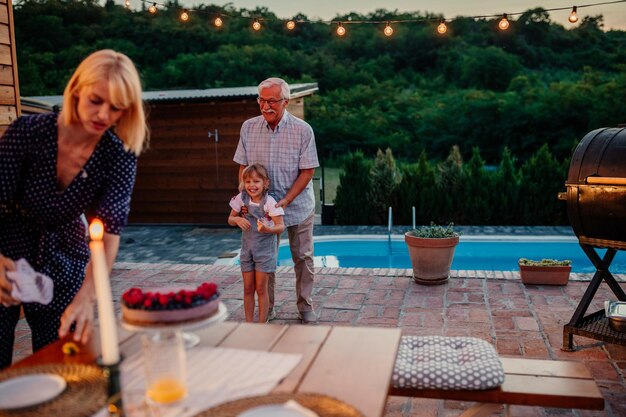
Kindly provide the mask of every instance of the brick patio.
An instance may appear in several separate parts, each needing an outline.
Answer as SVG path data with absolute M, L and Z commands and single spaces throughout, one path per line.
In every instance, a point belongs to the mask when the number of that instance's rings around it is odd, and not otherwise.
M 402 327 L 404 334 L 462 336 L 475 336 L 494 343 L 500 355 L 544 359 L 584 361 L 591 370 L 606 400 L 604 412 L 591 412 L 516 406 L 511 408 L 512 416 L 626 416 L 626 347 L 607 344 L 584 338 L 574 338 L 581 347 L 575 352 L 561 351 L 563 325 L 568 322 L 587 284 L 588 276 L 573 274 L 573 279 L 566 287 L 525 286 L 519 282 L 518 272 L 468 271 L 453 271 L 453 278 L 445 285 L 430 287 L 412 283 L 410 270 L 396 269 L 323 268 L 318 271 L 314 299 L 321 324 L 364 326 Z M 155 287 L 176 284 L 195 284 L 209 280 L 218 283 L 232 320 L 243 321 L 242 283 L 238 267 L 195 264 L 164 264 L 116 263 L 113 276 L 114 299 L 119 300 L 121 293 L 131 286 Z M 451 401 L 389 397 L 386 417 L 445 417 L 455 415 L 470 404 Z M 277 323 L 297 323 L 293 271 L 291 267 L 280 267 L 277 276 L 276 302 L 277 306 Z M 30 334 L 24 323 L 20 323 L 16 345 L 16 359 L 30 353 Z M 602 285 L 588 312 L 599 310 L 603 300 L 615 298 L 606 285 Z M 617 277 L 623 284 L 624 276 Z

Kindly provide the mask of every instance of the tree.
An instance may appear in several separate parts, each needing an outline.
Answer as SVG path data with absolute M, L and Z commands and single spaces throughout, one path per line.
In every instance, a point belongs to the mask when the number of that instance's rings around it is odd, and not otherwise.
M 475 225 L 484 224 L 492 224 L 492 207 L 491 203 L 492 193 L 492 180 L 491 175 L 485 170 L 485 162 L 481 157 L 479 147 L 474 147 L 472 151 L 472 156 L 468 162 L 463 166 L 466 180 L 463 190 L 462 196 L 464 200 L 464 214 L 463 223 Z
M 396 220 L 397 224 L 412 224 L 413 220 L 412 215 L 413 208 L 415 208 L 415 220 L 416 224 L 429 224 L 436 212 L 436 208 L 433 204 L 436 199 L 438 191 L 436 188 L 435 170 L 428 160 L 425 151 L 422 151 L 419 158 L 418 162 L 414 164 L 406 164 L 400 167 L 401 176 L 401 180 L 395 190 L 393 198 L 394 203 Z
M 335 202 L 335 208 L 337 224 L 344 225 L 359 225 L 370 224 L 373 212 L 370 198 L 371 182 L 370 176 L 371 166 L 371 162 L 366 160 L 362 152 L 358 151 L 350 154 L 345 158 L 343 172 L 340 176 L 340 183 L 338 187 Z
M 515 165 L 515 160 L 508 147 L 505 147 L 502 153 L 501 159 L 499 167 L 494 176 L 492 209 L 495 215 L 492 218 L 492 224 L 499 224 L 506 225 L 517 224 L 521 213 L 519 209 L 519 196 L 520 190 L 519 175 Z
M 522 165 L 520 179 L 521 183 L 520 198 L 522 224 L 533 225 L 541 224 L 550 225 L 566 224 L 566 208 L 564 202 L 557 200 L 557 194 L 564 189 L 566 177 L 563 167 L 550 152 L 548 147 L 545 143 L 531 158 Z
M 371 170 L 370 204 L 372 204 L 374 217 L 377 224 L 385 224 L 388 214 L 388 208 L 392 203 L 392 196 L 396 187 L 401 179 L 400 173 L 396 166 L 397 165 L 391 151 L 388 147 L 384 153 L 379 148 Z
M 463 169 L 463 161 L 458 145 L 453 145 L 445 161 L 439 163 L 437 167 L 438 174 L 436 186 L 438 192 L 437 197 L 438 204 L 434 206 L 439 208 L 434 221 L 440 223 L 447 223 L 451 221 L 458 223 L 463 223 L 464 211 L 463 190 L 465 179 L 465 173 Z

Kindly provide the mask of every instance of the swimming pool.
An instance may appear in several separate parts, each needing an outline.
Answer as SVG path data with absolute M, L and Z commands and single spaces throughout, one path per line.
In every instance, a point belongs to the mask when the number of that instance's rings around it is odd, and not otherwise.
M 520 257 L 532 259 L 551 258 L 572 260 L 572 272 L 594 273 L 595 269 L 580 247 L 575 237 L 553 236 L 538 237 L 504 236 L 461 236 L 460 242 L 456 249 L 452 266 L 452 270 L 518 270 L 517 262 Z M 397 235 L 388 236 L 372 235 L 315 236 L 314 250 L 315 254 L 314 261 L 316 267 L 339 267 L 386 268 L 411 268 L 411 263 L 403 236 Z M 293 266 L 287 240 L 285 238 L 279 249 L 278 266 Z M 626 254 L 619 250 L 611 268 L 612 273 L 626 273 Z M 600 254 L 605 254 L 603 249 Z

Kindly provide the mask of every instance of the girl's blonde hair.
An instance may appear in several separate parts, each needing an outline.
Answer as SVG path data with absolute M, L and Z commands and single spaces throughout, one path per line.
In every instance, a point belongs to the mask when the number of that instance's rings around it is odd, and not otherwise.
M 103 79 L 108 81 L 110 100 L 113 105 L 124 110 L 123 114 L 113 129 L 123 142 L 126 150 L 138 155 L 146 148 L 149 140 L 149 131 L 145 118 L 145 114 L 142 99 L 142 89 L 139 75 L 133 63 L 126 55 L 109 49 L 95 51 L 81 62 L 70 79 L 64 91 L 63 107 L 61 114 L 62 122 L 68 125 L 75 123 L 79 120 L 77 112 L 77 95 L 84 88 L 90 86 Z
M 248 166 L 243 170 L 241 178 L 242 178 L 242 185 L 241 189 L 243 189 L 243 183 L 245 179 L 249 177 L 253 174 L 256 173 L 258 177 L 259 177 L 265 182 L 269 183 L 270 179 L 269 180 L 269 175 L 267 170 L 262 164 L 253 164 Z M 267 186 L 264 186 L 264 193 L 268 191 Z

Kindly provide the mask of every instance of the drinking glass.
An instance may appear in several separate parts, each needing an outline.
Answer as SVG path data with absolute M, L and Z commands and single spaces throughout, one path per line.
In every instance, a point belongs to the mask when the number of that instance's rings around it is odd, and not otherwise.
M 146 400 L 146 395 L 145 390 L 136 389 L 124 390 L 120 393 L 118 393 L 108 399 L 108 412 L 110 417 L 152 417 L 158 415 L 152 412 L 152 408 Z M 118 409 L 120 397 L 122 401 L 122 408 Z
M 186 378 L 186 358 L 183 335 L 181 331 L 161 331 L 142 335 L 146 382 L 146 395 L 149 400 L 162 404 L 169 404 L 180 400 L 187 395 Z

